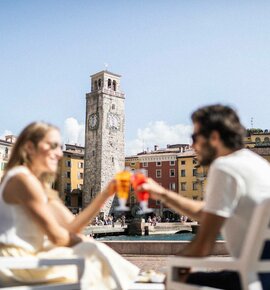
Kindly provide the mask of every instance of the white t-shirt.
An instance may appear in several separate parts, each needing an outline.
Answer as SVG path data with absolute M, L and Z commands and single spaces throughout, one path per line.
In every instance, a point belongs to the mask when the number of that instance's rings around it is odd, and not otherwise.
M 253 211 L 256 205 L 265 199 L 270 197 L 270 163 L 258 155 L 247 149 L 241 149 L 229 155 L 217 158 L 210 166 L 206 190 L 205 203 L 204 211 L 218 215 L 227 218 L 222 229 L 222 233 L 226 241 L 229 252 L 232 256 L 239 257 L 242 244 L 245 238 Z

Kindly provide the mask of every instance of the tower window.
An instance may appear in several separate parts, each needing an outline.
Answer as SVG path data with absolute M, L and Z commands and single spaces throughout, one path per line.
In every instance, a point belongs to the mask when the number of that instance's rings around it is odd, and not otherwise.
M 101 79 L 99 79 L 98 82 L 98 87 L 100 90 L 101 86 Z
M 94 90 L 97 90 L 98 88 L 98 84 L 96 80 L 94 83 Z
M 116 91 L 116 88 L 117 84 L 115 80 L 113 82 L 113 90 Z
M 111 79 L 108 79 L 108 88 L 111 88 L 112 82 L 111 84 Z

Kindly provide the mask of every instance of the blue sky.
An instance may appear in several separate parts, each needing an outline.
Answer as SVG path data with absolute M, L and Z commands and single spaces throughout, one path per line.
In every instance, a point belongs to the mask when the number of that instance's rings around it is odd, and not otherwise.
M 65 0 L 49 1 L 30 1 L 0 0 L 0 137 L 8 130 L 17 135 L 27 123 L 36 120 L 45 120 L 57 125 L 63 130 L 65 141 L 82 143 L 85 114 L 85 95 L 90 89 L 90 75 L 104 69 L 104 63 L 109 63 L 109 70 L 122 75 L 122 89 L 126 94 L 126 139 L 129 153 L 147 147 L 151 147 L 156 143 L 162 146 L 169 143 L 186 142 L 190 129 L 190 115 L 193 110 L 202 105 L 220 102 L 234 106 L 238 111 L 245 126 L 250 127 L 250 121 L 253 116 L 254 127 L 269 128 L 270 66 L 270 1 L 216 1 L 198 0 L 98 1 Z

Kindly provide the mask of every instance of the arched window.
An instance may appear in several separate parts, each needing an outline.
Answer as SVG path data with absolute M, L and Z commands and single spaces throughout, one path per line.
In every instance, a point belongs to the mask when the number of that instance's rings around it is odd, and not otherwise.
M 117 84 L 115 80 L 113 82 L 113 90 L 116 91 L 116 88 Z
M 98 82 L 98 87 L 100 90 L 101 86 L 101 79 L 99 79 Z
M 98 88 L 98 84 L 96 80 L 94 83 L 94 90 L 97 90 Z
M 111 79 L 108 79 L 108 88 L 111 88 L 112 82 L 111 84 Z
M 258 137 L 256 137 L 255 142 L 257 143 L 261 143 L 261 139 Z
M 264 139 L 264 143 L 269 143 L 270 141 L 269 137 L 265 137 Z

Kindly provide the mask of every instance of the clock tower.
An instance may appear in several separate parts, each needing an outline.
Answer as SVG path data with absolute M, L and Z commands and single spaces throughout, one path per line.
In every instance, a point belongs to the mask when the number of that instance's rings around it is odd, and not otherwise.
M 124 168 L 124 126 L 125 122 L 124 107 L 124 102 L 125 98 L 124 94 L 120 89 L 120 75 L 105 70 L 91 76 L 91 92 L 86 95 L 85 152 L 83 198 L 83 207 L 87 206 L 91 201 L 106 185 L 114 176 L 116 172 Z M 113 197 L 101 208 L 101 215 L 107 216 L 112 210 L 112 205 Z

